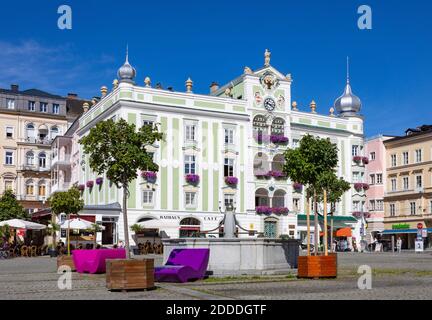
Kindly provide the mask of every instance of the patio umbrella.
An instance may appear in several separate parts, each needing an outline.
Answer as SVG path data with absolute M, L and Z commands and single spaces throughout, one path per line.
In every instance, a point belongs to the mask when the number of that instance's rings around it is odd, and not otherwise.
M 92 229 L 94 223 L 79 218 L 75 218 L 73 219 L 69 219 L 64 221 L 60 226 L 61 228 L 68 229 L 74 229 L 83 230 Z M 70 252 L 69 247 L 69 241 L 70 243 L 69 236 L 69 230 L 68 232 L 68 253 Z M 99 226 L 101 230 L 105 230 L 104 226 L 99 225 Z
M 46 226 L 44 225 L 32 222 L 19 219 L 10 219 L 12 220 L 8 220 L 0 222 L 0 226 L 4 226 L 7 225 L 12 228 L 22 229 L 31 230 L 41 230 L 46 229 Z

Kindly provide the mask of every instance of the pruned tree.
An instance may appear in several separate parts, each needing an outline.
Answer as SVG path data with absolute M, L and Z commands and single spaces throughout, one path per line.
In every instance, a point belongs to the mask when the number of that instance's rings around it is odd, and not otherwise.
M 158 171 L 158 165 L 154 163 L 152 156 L 147 151 L 147 147 L 162 139 L 163 136 L 154 125 L 145 125 L 137 130 L 136 126 L 123 119 L 116 121 L 111 119 L 105 121 L 99 122 L 95 127 L 91 129 L 89 134 L 81 139 L 80 142 L 83 146 L 84 154 L 89 154 L 89 165 L 91 169 L 99 175 L 106 173 L 107 178 L 119 188 L 123 189 L 123 211 L 124 233 L 127 255 L 130 259 L 129 233 L 127 215 L 127 202 L 129 195 L 129 184 L 136 179 L 138 175 L 138 170 Z

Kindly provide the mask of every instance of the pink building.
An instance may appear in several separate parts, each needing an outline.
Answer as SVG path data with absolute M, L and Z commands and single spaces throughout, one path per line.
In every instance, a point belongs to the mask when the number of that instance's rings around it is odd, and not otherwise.
M 366 140 L 365 145 L 365 152 L 369 159 L 369 162 L 366 167 L 366 176 L 370 187 L 366 192 L 367 201 L 366 205 L 368 213 L 367 224 L 367 228 L 366 230 L 367 234 L 366 238 L 370 243 L 376 237 L 378 232 L 382 232 L 384 229 L 384 197 L 386 181 L 386 151 L 383 142 L 394 137 L 379 135 Z

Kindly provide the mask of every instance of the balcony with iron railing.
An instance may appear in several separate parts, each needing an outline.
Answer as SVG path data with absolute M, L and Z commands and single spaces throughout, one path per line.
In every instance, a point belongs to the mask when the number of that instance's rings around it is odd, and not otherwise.
M 20 171 L 24 171 L 41 172 L 48 172 L 50 171 L 50 167 L 47 165 L 43 166 L 35 165 L 20 165 L 19 167 L 18 165 L 18 170 Z
M 18 140 L 19 143 L 30 144 L 35 144 L 39 145 L 50 146 L 53 140 L 54 139 L 49 138 L 29 137 L 25 138 L 22 138 Z

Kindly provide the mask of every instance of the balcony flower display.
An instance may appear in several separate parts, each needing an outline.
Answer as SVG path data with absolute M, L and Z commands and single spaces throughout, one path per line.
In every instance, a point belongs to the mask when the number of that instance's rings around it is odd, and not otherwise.
M 369 190 L 370 186 L 369 188 L 369 184 L 365 183 L 364 182 L 362 186 L 363 190 L 367 191 L 365 190 Z
M 225 178 L 225 181 L 227 185 L 236 186 L 238 183 L 238 178 L 231 176 Z
M 200 175 L 192 174 L 187 174 L 185 178 L 188 183 L 193 184 L 198 184 L 200 179 L 199 176 Z
M 288 143 L 289 138 L 282 135 L 276 135 L 274 134 L 270 136 L 270 141 L 275 144 L 283 144 Z
M 285 207 L 274 207 L 276 208 L 272 208 L 272 212 L 275 214 L 281 215 L 282 214 L 287 214 L 289 213 L 289 209 Z
M 268 175 L 269 175 L 275 178 L 283 178 L 287 176 L 281 171 L 275 170 L 273 171 L 269 171 Z
M 85 189 L 85 185 L 83 184 L 79 184 L 78 187 L 79 192 L 80 191 L 84 191 Z
M 293 185 L 293 189 L 297 192 L 301 192 L 303 188 L 303 185 L 299 183 L 294 183 Z
M 259 206 L 257 207 L 256 208 L 256 213 L 259 214 L 271 214 L 272 212 L 272 208 L 271 208 L 267 206 Z
M 87 180 L 86 186 L 89 188 L 93 188 L 94 184 L 94 181 L 90 180 L 88 182 Z
M 352 215 L 357 218 L 361 218 L 362 214 L 362 212 L 356 211 L 357 212 L 353 212 Z
M 260 171 L 255 171 L 255 176 L 258 178 L 270 178 L 271 176 L 270 172 L 266 172 L 262 170 L 258 170 Z
M 355 183 L 354 185 L 354 189 L 357 191 L 361 191 L 363 188 L 363 183 Z
M 353 159 L 353 161 L 358 163 L 362 161 L 363 157 L 359 156 L 354 156 Z
M 367 165 L 368 163 L 369 165 L 369 161 L 368 157 L 363 157 L 362 160 L 363 164 Z
M 146 181 L 150 183 L 154 183 L 157 179 L 157 173 L 152 171 L 143 171 L 141 174 L 141 175 Z
M 98 177 L 96 180 L 96 184 L 100 186 L 100 184 L 101 186 L 103 182 L 103 178 L 102 177 Z

